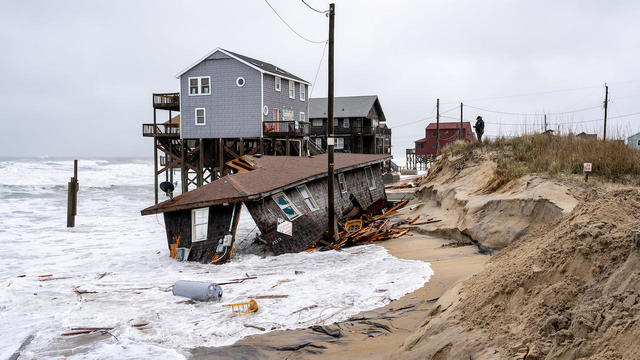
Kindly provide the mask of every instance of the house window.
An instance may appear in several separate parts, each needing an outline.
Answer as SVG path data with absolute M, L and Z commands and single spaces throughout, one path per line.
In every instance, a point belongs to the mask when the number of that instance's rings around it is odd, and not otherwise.
M 318 210 L 319 208 L 316 202 L 311 194 L 308 189 L 306 185 L 301 185 L 297 187 L 297 188 L 303 198 L 305 203 L 310 210 L 313 211 Z
M 236 81 L 236 85 L 239 87 L 243 87 L 245 84 L 245 79 L 242 77 L 238 77 Z
M 281 91 L 281 78 L 279 77 L 275 77 L 275 91 Z
M 301 101 L 305 101 L 306 95 L 305 85 L 301 83 L 300 86 L 300 99 Z
M 274 121 L 279 121 L 279 109 L 275 108 L 273 109 L 274 115 Z
M 334 118 L 333 123 L 334 128 L 339 126 L 339 120 L 336 118 Z
M 372 169 L 369 165 L 368 167 L 365 167 L 365 172 L 369 189 L 375 189 L 375 182 L 373 176 Z
M 306 121 L 306 116 L 304 112 L 300 112 L 299 119 L 301 121 Z
M 640 139 L 637 140 L 637 145 L 640 146 Z
M 315 142 L 317 147 L 321 149 L 322 149 L 322 138 L 318 137 L 319 138 L 315 138 Z
M 433 136 L 436 137 L 437 136 L 437 132 L 435 131 L 433 131 Z
M 204 77 L 192 77 L 188 79 L 189 83 L 189 96 L 202 95 L 210 95 L 210 76 Z
M 192 209 L 192 242 L 204 241 L 207 240 L 209 207 L 205 208 Z
M 335 138 L 335 149 L 344 149 L 344 138 L 343 138 L 337 137 L 339 138 Z
M 349 128 L 349 118 L 345 118 L 344 120 L 343 118 L 343 125 L 342 123 L 343 128 Z
M 295 99 L 295 82 L 293 80 L 289 80 L 289 98 L 294 99 Z
M 293 220 L 301 215 L 299 212 L 286 196 L 285 194 L 281 192 L 272 196 L 273 199 L 285 214 L 289 220 Z
M 339 173 L 338 176 L 338 181 L 340 190 L 342 193 L 346 193 L 347 192 L 347 188 L 345 178 L 343 173 Z
M 196 108 L 195 111 L 195 125 L 206 125 L 206 109 L 204 108 Z
M 323 120 L 321 119 L 312 119 L 312 126 L 315 127 L 321 127 L 323 124 Z

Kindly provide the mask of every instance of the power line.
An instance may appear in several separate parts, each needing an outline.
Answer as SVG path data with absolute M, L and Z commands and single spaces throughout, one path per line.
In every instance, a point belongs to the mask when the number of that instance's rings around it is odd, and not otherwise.
M 482 111 L 488 112 L 508 115 L 527 116 L 543 116 L 546 112 L 540 113 L 531 113 L 509 112 L 503 111 L 493 110 L 477 107 L 471 105 L 465 104 L 465 106 L 471 108 Z M 601 104 L 596 106 L 593 106 L 585 108 L 562 112 L 547 112 L 546 115 L 563 115 L 581 112 L 601 108 Z
M 311 43 L 318 43 L 316 44 L 324 43 L 327 41 L 325 40 L 321 41 L 317 41 L 311 40 L 305 37 L 299 33 L 284 20 L 279 14 L 272 6 L 269 2 L 268 0 L 264 0 L 267 4 L 283 23 L 294 33 L 299 37 L 306 41 L 310 42 Z
M 316 12 L 323 14 L 327 14 L 329 11 L 330 10 L 321 11 L 314 8 L 308 4 L 305 0 L 301 0 L 307 7 Z
M 322 55 L 318 65 L 311 91 L 309 97 L 311 97 L 315 88 L 315 84 L 317 80 L 319 73 L 325 54 L 326 49 L 328 44 L 328 40 L 323 48 L 323 50 Z

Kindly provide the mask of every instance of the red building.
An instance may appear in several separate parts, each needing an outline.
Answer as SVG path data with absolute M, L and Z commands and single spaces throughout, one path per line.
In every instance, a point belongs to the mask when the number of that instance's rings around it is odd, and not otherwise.
M 430 123 L 425 130 L 425 138 L 415 141 L 415 155 L 436 155 L 436 140 L 437 136 L 436 127 L 436 123 Z M 439 126 L 440 136 L 440 149 L 442 150 L 446 145 L 459 139 L 460 122 L 441 122 Z M 467 141 L 473 141 L 475 138 L 470 122 L 462 122 L 462 131 L 463 139 Z

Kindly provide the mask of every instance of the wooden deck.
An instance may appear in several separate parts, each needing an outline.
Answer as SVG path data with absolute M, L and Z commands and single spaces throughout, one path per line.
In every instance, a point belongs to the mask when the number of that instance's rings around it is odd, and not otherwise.
M 263 133 L 265 137 L 282 137 L 286 136 L 295 137 L 303 137 L 309 135 L 310 126 L 310 122 L 294 121 L 264 121 L 263 124 Z
M 180 128 L 179 124 L 157 124 L 154 128 L 154 124 L 143 124 L 143 137 L 167 137 L 180 138 Z
M 175 111 L 180 111 L 180 93 L 153 93 L 153 106 L 155 109 L 159 109 Z

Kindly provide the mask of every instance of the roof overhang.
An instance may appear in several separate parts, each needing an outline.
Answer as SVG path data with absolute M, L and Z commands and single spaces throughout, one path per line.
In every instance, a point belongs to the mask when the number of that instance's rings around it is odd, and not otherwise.
M 281 74 L 277 74 L 272 72 L 266 71 L 232 54 L 225 50 L 218 47 L 207 54 L 176 75 L 176 78 L 179 79 L 187 72 L 199 64 L 210 56 L 218 51 L 246 65 L 262 73 L 263 74 L 267 74 L 305 84 L 311 86 L 311 83 L 298 79 L 294 79 L 290 77 Z

